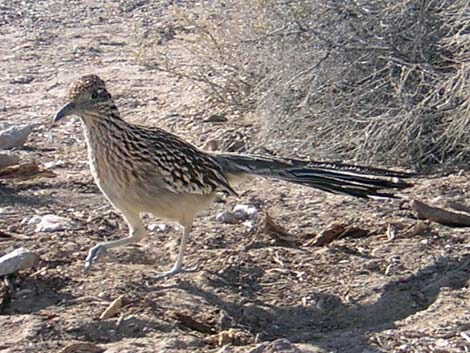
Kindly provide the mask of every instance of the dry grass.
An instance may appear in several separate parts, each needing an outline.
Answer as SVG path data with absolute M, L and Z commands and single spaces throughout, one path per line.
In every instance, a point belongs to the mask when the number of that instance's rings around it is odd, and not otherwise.
M 173 41 L 165 41 L 160 37 L 151 46 L 147 40 L 139 58 L 147 64 L 156 63 L 160 69 L 190 80 L 204 89 L 213 102 L 242 112 L 253 111 L 265 117 L 262 132 L 271 139 L 278 137 L 300 141 L 300 150 L 346 159 L 377 160 L 421 167 L 434 164 L 467 162 L 470 158 L 468 130 L 470 114 L 470 55 L 470 6 L 466 0 L 385 0 L 367 1 L 297 0 L 289 1 L 246 0 L 192 7 L 174 7 Z M 168 56 L 167 46 L 179 47 L 182 57 Z

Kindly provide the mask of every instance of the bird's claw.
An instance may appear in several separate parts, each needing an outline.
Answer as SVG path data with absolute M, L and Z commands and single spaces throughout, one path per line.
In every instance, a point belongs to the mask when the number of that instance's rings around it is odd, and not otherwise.
M 162 273 L 152 276 L 150 276 L 151 279 L 156 280 L 162 280 L 167 279 L 179 273 L 191 273 L 199 271 L 199 267 L 197 266 L 192 267 L 187 269 L 184 269 L 181 267 L 174 266 L 172 269 L 166 272 Z
M 84 268 L 84 271 L 87 272 L 91 269 L 93 262 L 96 262 L 103 258 L 106 253 L 106 248 L 102 245 L 98 244 L 90 249 L 87 256 Z

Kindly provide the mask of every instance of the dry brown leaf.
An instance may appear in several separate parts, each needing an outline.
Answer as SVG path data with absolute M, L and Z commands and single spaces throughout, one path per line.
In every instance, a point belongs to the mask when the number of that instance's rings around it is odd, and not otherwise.
M 405 230 L 401 235 L 401 236 L 406 237 L 410 237 L 430 232 L 431 228 L 430 224 L 426 221 L 420 221 Z
M 118 314 L 119 313 L 121 308 L 122 308 L 123 300 L 124 297 L 121 295 L 109 304 L 109 305 L 105 310 L 100 316 L 100 320 L 102 320 L 110 318 Z
M 470 226 L 470 214 L 462 212 L 448 210 L 441 208 L 428 205 L 422 202 L 417 200 L 413 200 L 411 204 L 412 208 L 417 211 L 419 218 L 426 219 L 445 225 L 449 226 L 458 227 L 463 227 Z
M 60 351 L 60 353 L 100 353 L 104 351 L 104 349 L 100 347 L 93 343 L 87 342 L 78 342 L 80 343 L 75 343 L 71 344 Z
M 360 228 L 348 225 L 344 223 L 336 223 L 326 227 L 319 235 L 305 244 L 307 246 L 323 246 L 328 244 L 332 242 L 337 239 L 347 237 L 362 237 L 367 235 L 368 231 Z
M 211 345 L 215 345 L 221 347 L 227 345 L 241 346 L 250 344 L 255 342 L 254 337 L 248 332 L 238 329 L 229 328 L 231 329 L 226 330 L 210 336 L 205 339 L 206 343 Z
M 204 333 L 213 333 L 214 329 L 212 325 L 208 323 L 202 322 L 196 320 L 192 317 L 186 314 L 170 310 L 165 311 L 165 316 L 169 317 L 177 321 L 182 326 L 190 329 L 196 331 Z
M 291 245 L 300 245 L 298 240 L 292 235 L 283 227 L 275 222 L 268 212 L 265 212 L 265 218 L 263 231 L 274 239 L 274 240 L 290 244 Z
M 341 236 L 346 229 L 346 225 L 344 224 L 334 224 L 329 226 L 323 230 L 321 232 L 318 236 L 306 243 L 308 244 L 305 245 L 312 246 L 322 246 L 326 245 L 330 243 L 336 239 Z
M 28 164 L 23 164 L 11 166 L 1 169 L 0 170 L 0 179 L 17 179 L 26 180 L 35 178 L 39 177 L 43 177 L 52 178 L 58 176 L 51 171 L 43 169 L 36 163 L 26 163 Z

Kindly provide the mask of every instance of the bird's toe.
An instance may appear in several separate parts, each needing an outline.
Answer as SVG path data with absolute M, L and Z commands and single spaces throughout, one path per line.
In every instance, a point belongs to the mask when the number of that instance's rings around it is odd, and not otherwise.
M 85 271 L 87 271 L 91 269 L 93 263 L 98 261 L 103 258 L 106 253 L 106 248 L 102 245 L 98 244 L 89 250 L 88 255 L 86 259 L 85 266 Z
M 182 273 L 190 273 L 197 272 L 199 269 L 198 265 L 190 268 L 183 268 L 179 266 L 174 266 L 172 269 L 166 272 L 155 275 L 150 277 L 151 279 L 156 280 L 162 280 L 167 279 L 177 274 Z

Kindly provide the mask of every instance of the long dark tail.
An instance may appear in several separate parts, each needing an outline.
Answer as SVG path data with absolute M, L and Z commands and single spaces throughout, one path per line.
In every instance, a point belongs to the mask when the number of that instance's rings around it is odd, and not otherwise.
M 335 163 L 306 161 L 289 159 L 284 160 L 264 157 L 229 154 L 212 154 L 213 158 L 220 164 L 224 172 L 230 175 L 245 174 L 274 178 L 319 189 L 333 193 L 350 195 L 363 198 L 384 197 L 391 198 L 395 197 L 392 191 L 387 193 L 387 189 L 400 190 L 413 185 L 402 180 L 414 176 L 414 174 L 383 169 Z

